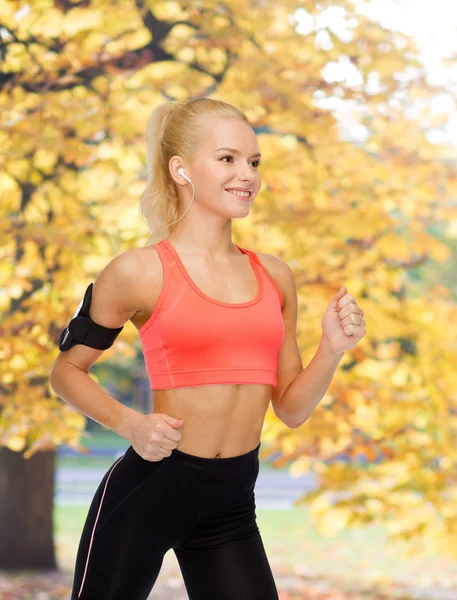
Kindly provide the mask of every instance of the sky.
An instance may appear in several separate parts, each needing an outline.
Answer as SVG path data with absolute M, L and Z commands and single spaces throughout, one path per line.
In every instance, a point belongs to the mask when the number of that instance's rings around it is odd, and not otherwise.
M 364 14 L 377 21 L 384 27 L 399 31 L 412 37 L 417 45 L 421 60 L 425 67 L 428 81 L 433 84 L 447 84 L 457 99 L 457 66 L 451 69 L 441 64 L 441 59 L 453 55 L 457 55 L 457 0 L 370 0 L 352 0 L 357 12 Z M 444 131 L 434 131 L 429 134 L 429 140 L 438 143 L 451 143 L 457 147 L 457 112 L 454 99 L 448 94 L 437 94 L 433 103 L 434 108 L 440 112 L 444 109 L 450 116 L 449 122 Z M 344 19 L 344 11 L 340 6 L 335 6 L 328 0 L 328 7 L 319 19 L 318 26 L 326 25 L 343 40 L 350 40 L 351 22 Z M 326 80 L 340 80 L 344 77 L 346 85 L 356 85 L 362 82 L 354 64 L 348 63 L 328 65 L 323 73 Z M 299 9 L 296 16 L 299 23 L 297 31 L 304 34 L 310 31 L 314 22 L 305 10 Z M 362 140 L 364 136 L 364 127 L 351 128 L 351 135 Z M 324 30 L 319 36 L 323 48 L 330 43 Z M 337 98 L 334 105 L 336 111 L 344 110 Z M 319 104 L 329 109 L 332 105 L 328 100 Z M 368 82 L 375 90 L 376 80 Z

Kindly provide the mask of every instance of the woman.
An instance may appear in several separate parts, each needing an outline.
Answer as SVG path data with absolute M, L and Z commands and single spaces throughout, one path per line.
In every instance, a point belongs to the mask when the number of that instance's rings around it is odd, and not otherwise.
M 293 271 L 277 257 L 242 248 L 232 242 L 231 220 L 246 217 L 261 186 L 260 159 L 256 136 L 245 115 L 235 107 L 218 100 L 205 98 L 179 104 L 168 103 L 155 109 L 148 123 L 148 183 L 139 206 L 150 228 L 149 244 L 114 257 L 94 283 L 90 311 L 90 320 L 117 333 L 129 319 L 139 331 L 153 395 L 153 414 L 142 415 L 114 400 L 89 376 L 89 369 L 103 352 L 80 342 L 58 356 L 50 381 L 57 394 L 91 418 L 132 442 L 126 453 L 106 472 L 89 508 L 78 551 L 71 599 L 146 600 L 158 577 L 165 552 L 174 549 L 190 600 L 278 600 L 278 594 L 256 521 L 254 488 L 259 470 L 260 435 L 270 399 L 276 414 L 288 427 L 296 427 L 306 420 L 325 392 L 344 350 L 340 333 L 323 338 L 309 373 L 314 377 L 313 400 L 305 406 L 300 400 L 309 379 L 297 380 L 304 371 L 296 340 L 297 298 Z M 363 329 L 363 314 L 350 296 L 339 291 L 328 310 L 329 330 L 351 323 Z M 340 325 L 336 302 L 346 310 L 351 317 Z

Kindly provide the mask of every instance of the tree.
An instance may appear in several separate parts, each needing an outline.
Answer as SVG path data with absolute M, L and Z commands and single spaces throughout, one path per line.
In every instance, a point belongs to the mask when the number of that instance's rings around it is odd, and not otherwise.
M 51 476 L 56 446 L 65 443 L 84 451 L 78 442 L 86 419 L 53 395 L 48 379 L 61 330 L 71 317 L 88 284 L 114 255 L 144 243 L 136 206 L 145 180 L 144 126 L 152 108 L 159 102 L 209 96 L 224 98 L 244 110 L 256 130 L 263 155 L 263 188 L 248 220 L 233 223 L 240 244 L 280 256 L 295 270 L 299 294 L 299 341 L 305 362 L 318 345 L 320 314 L 342 283 L 356 295 L 365 311 L 368 333 L 362 345 L 344 357 L 331 389 L 307 425 L 287 431 L 270 410 L 265 425 L 265 440 L 287 461 L 295 473 L 312 467 L 321 477 L 321 488 L 307 499 L 325 531 L 380 517 L 395 520 L 396 531 L 406 538 L 423 531 L 455 548 L 453 501 L 455 482 L 455 338 L 456 311 L 445 282 L 429 290 L 427 298 L 409 295 L 408 270 L 429 260 L 445 261 L 450 250 L 426 231 L 427 224 L 455 218 L 456 171 L 445 149 L 432 145 L 426 132 L 440 125 L 430 109 L 432 97 L 442 90 L 428 83 L 412 42 L 405 36 L 385 29 L 357 12 L 350 0 L 333 2 L 345 26 L 341 32 L 319 24 L 318 18 L 327 8 L 314 1 L 300 2 L 316 24 L 306 36 L 297 32 L 297 3 L 192 3 L 128 1 L 120 5 L 104 0 L 79 2 L 34 0 L 25 6 L 15 1 L 2 6 L 3 72 L 0 79 L 3 216 L 0 222 L 2 336 L 0 442 L 0 529 L 25 532 L 0 554 L 0 567 L 55 567 L 50 519 L 52 504 Z M 330 100 L 347 108 L 366 133 L 364 144 L 343 137 Z M 135 352 L 129 347 L 138 341 L 135 329 L 128 323 L 103 360 Z M 358 86 L 324 76 L 332 64 L 352 64 L 362 79 Z M 24 520 L 33 500 L 43 530 L 30 534 L 33 524 Z M 12 489 L 23 504 L 5 502 Z M 38 487 L 31 480 L 31 467 L 44 484 Z M 23 539 L 34 549 L 27 556 Z

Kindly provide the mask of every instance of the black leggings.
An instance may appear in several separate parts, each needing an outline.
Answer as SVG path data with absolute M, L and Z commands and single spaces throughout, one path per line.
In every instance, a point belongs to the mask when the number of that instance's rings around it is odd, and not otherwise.
M 254 488 L 259 471 L 259 446 L 245 455 L 225 458 L 204 458 L 188 454 L 175 449 L 170 456 L 155 462 L 145 460 L 130 446 L 122 457 L 113 464 L 104 476 L 91 503 L 78 547 L 71 600 L 146 600 L 158 577 L 165 553 L 172 548 L 176 555 L 190 600 L 278 600 L 278 593 L 256 521 Z

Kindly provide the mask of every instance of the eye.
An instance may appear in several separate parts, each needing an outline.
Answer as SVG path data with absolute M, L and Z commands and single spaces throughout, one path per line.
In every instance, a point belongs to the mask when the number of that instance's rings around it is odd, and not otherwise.
M 262 163 L 260 159 L 252 161 L 253 165 L 255 162 L 256 164 L 255 168 L 258 168 Z M 226 155 L 222 157 L 219 159 L 223 161 L 226 158 L 234 159 L 232 155 Z

